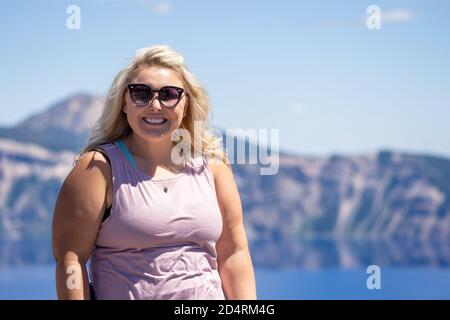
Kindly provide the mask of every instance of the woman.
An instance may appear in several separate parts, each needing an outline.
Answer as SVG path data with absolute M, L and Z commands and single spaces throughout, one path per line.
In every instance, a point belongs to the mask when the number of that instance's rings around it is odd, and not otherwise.
M 167 46 L 154 46 L 139 50 L 133 61 L 115 77 L 106 100 L 104 110 L 93 131 L 88 144 L 77 157 L 76 164 L 63 183 L 56 203 L 53 222 L 53 251 L 56 262 L 56 278 L 57 294 L 60 299 L 102 299 L 257 299 L 254 273 L 243 223 L 241 202 L 229 162 L 216 137 L 204 130 L 209 111 L 209 103 L 205 92 L 184 64 L 182 56 Z M 172 137 L 180 131 L 189 134 L 180 136 L 177 145 Z M 187 144 L 188 148 L 174 149 Z

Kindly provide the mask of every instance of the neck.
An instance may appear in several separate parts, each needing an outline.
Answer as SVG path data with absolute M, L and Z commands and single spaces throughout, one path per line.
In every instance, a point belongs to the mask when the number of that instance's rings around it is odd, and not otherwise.
M 158 141 L 150 142 L 144 140 L 132 132 L 129 136 L 124 139 L 124 141 L 133 156 L 137 157 L 143 161 L 152 163 L 156 165 L 169 166 L 173 166 L 171 159 L 171 155 L 173 144 L 171 140 L 163 139 Z

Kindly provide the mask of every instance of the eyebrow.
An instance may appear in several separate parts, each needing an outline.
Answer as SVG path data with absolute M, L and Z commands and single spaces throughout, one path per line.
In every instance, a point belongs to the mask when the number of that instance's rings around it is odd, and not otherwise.
M 171 86 L 180 87 L 178 88 L 183 88 L 183 86 L 182 85 L 174 84 L 167 84 L 163 85 L 157 89 L 155 87 L 155 86 L 149 83 L 144 81 L 139 81 L 137 80 L 130 83 L 131 84 L 145 84 L 151 87 L 152 89 L 158 90 L 164 87 Z

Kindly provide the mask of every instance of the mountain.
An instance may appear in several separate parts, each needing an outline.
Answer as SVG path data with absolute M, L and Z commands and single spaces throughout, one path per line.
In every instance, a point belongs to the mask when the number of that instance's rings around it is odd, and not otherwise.
M 356 238 L 413 238 L 421 240 L 450 240 L 450 160 L 429 156 L 401 154 L 390 151 L 382 151 L 369 155 L 347 157 L 333 156 L 322 158 L 280 157 L 280 171 L 274 176 L 257 175 L 255 169 L 244 166 L 237 170 L 237 177 L 241 195 L 245 200 L 245 210 L 250 223 L 249 230 L 270 230 L 282 216 L 283 225 L 276 229 L 284 235 L 290 234 L 305 237 L 325 236 L 329 235 Z
M 6 128 L 0 128 L 0 138 L 4 138 L 27 143 L 34 143 L 45 147 L 50 150 L 58 151 L 63 150 L 71 150 L 75 151 L 87 140 L 90 128 L 99 117 L 103 108 L 104 98 L 99 96 L 94 96 L 87 94 L 79 93 L 57 102 L 48 109 L 41 113 L 36 114 L 29 117 L 12 127 Z
M 316 266 L 360 266 L 374 263 L 390 265 L 416 264 L 450 266 L 450 159 L 433 156 L 400 153 L 392 150 L 382 150 L 370 154 L 354 156 L 331 155 L 324 157 L 303 156 L 281 153 L 279 159 L 279 172 L 274 175 L 260 175 L 261 165 L 233 164 L 233 170 L 243 205 L 245 226 L 255 265 L 269 267 Z M 101 98 L 87 95 L 75 95 L 59 102 L 41 114 L 37 114 L 11 128 L 3 128 L 0 146 L 0 264 L 40 263 L 52 261 L 50 246 L 50 226 L 56 197 L 62 182 L 72 167 L 76 152 L 86 142 L 90 125 L 100 114 Z M 14 136 L 20 130 L 22 136 Z

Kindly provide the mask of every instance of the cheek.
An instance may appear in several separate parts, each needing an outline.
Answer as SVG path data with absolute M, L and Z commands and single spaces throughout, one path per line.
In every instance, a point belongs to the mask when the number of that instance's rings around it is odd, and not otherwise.
M 140 118 L 137 113 L 136 110 L 133 110 L 133 106 L 131 106 L 128 104 L 123 107 L 124 115 L 126 118 L 129 124 L 132 128 L 137 128 L 140 124 L 139 125 Z
M 178 126 L 183 122 L 184 118 L 184 112 L 185 112 L 184 110 L 180 110 L 178 113 L 177 118 L 177 124 Z
M 180 115 L 177 115 L 176 118 L 172 118 L 171 120 L 170 129 L 173 130 L 178 129 L 182 122 L 182 119 Z

